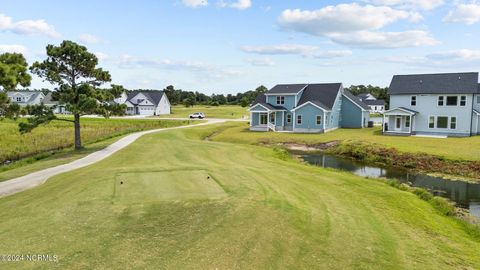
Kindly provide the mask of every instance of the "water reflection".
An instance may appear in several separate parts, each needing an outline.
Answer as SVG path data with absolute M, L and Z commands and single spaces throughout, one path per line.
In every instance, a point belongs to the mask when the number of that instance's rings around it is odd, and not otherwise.
M 420 174 L 414 174 L 402 169 L 394 168 L 382 168 L 368 165 L 348 159 L 341 158 L 330 155 L 320 154 L 314 155 L 301 155 L 302 159 L 311 164 L 323 167 L 338 169 L 351 172 L 357 175 L 365 177 L 378 178 L 396 179 L 411 186 L 425 188 L 435 195 L 447 198 L 457 203 L 456 205 L 469 209 L 471 214 L 480 218 L 480 184 L 470 183 L 462 181 L 456 181 L 448 180 L 443 178 Z

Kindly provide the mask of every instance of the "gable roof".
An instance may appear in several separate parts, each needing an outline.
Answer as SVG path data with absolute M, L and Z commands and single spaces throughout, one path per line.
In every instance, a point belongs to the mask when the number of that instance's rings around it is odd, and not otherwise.
M 358 98 L 363 101 L 369 98 L 372 98 L 368 100 L 376 100 L 376 97 L 369 93 L 361 93 L 357 95 Z
M 127 97 L 127 101 L 129 101 L 131 103 L 136 105 L 138 103 L 137 102 L 132 100 L 136 95 L 140 93 L 144 95 L 150 102 L 156 105 L 158 105 L 164 94 L 164 92 L 162 91 L 145 91 L 136 90 L 132 91 L 129 91 Z
M 390 86 L 388 91 L 390 95 L 403 94 L 467 94 L 480 93 L 478 82 L 479 76 L 478 72 L 471 72 L 467 73 L 449 73 L 427 74 L 397 75 L 393 76 Z
M 361 101 L 367 105 L 372 106 L 378 105 L 382 106 L 385 105 L 385 101 L 383 100 L 370 100 L 366 99 L 368 100 L 363 100 Z
M 259 104 L 269 110 L 287 110 L 282 106 L 277 106 L 270 104 L 266 102 L 266 96 L 265 94 L 261 94 L 257 96 L 255 100 L 250 107 L 251 108 Z
M 48 92 L 44 99 L 43 98 L 43 103 L 47 105 L 53 105 L 51 104 L 55 105 L 58 104 L 58 101 L 53 101 L 52 96 L 52 92 Z
M 280 84 L 275 86 L 266 93 L 269 94 L 296 94 L 298 93 L 308 85 L 306 84 Z
M 18 102 L 15 100 L 13 100 L 13 95 L 16 94 L 24 94 L 29 95 L 29 99 L 25 101 L 24 102 L 24 103 L 28 103 L 32 102 L 40 95 L 44 95 L 42 91 L 37 91 L 21 90 L 18 90 L 14 91 L 9 91 L 7 92 L 7 96 L 11 98 L 13 102 Z
M 303 104 L 309 101 L 327 110 L 331 110 L 333 106 L 337 96 L 341 88 L 342 83 L 326 83 L 324 84 L 309 84 L 304 90 L 299 102 L 298 102 L 297 106 L 301 106 Z
M 344 89 L 343 91 L 343 95 L 354 103 L 362 109 L 367 111 L 370 110 L 369 106 L 362 101 L 357 97 L 352 94 L 349 90 Z

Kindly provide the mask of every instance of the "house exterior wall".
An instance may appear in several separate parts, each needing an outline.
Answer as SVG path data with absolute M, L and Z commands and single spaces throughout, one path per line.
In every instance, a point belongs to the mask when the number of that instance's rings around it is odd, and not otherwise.
M 347 98 L 343 96 L 342 100 L 343 100 L 341 109 L 342 115 L 341 122 L 341 126 L 347 128 L 361 128 L 363 119 L 365 116 L 363 112 L 362 114 L 362 109 L 355 104 Z M 365 113 L 369 114 L 369 111 Z
M 294 108 L 296 104 L 295 103 L 295 95 L 267 95 L 266 98 L 266 102 L 272 105 L 277 106 L 282 106 L 286 108 L 288 110 L 290 110 Z M 284 104 L 277 104 L 277 96 L 283 96 L 284 98 Z
M 163 94 L 163 95 L 157 106 L 155 110 L 155 114 L 158 115 L 170 114 L 171 112 L 170 103 L 166 94 Z
M 476 94 L 474 95 L 473 104 L 473 109 L 478 110 L 476 111 L 480 111 L 480 94 Z
M 325 127 L 327 130 L 330 129 L 335 129 L 340 127 L 340 124 L 342 116 L 341 113 L 343 100 L 342 99 L 342 91 L 338 91 L 338 93 L 335 101 L 333 106 L 332 107 L 331 112 L 328 112 L 325 121 Z
M 416 116 L 415 127 L 414 133 L 419 134 L 444 135 L 449 136 L 469 136 L 472 120 L 472 110 L 473 94 L 423 94 L 421 95 L 416 95 L 416 106 L 411 105 L 411 95 L 391 95 L 390 100 L 391 108 L 400 107 L 404 107 L 419 112 Z M 437 106 L 438 96 L 458 96 L 458 105 L 460 102 L 460 96 L 466 96 L 466 106 Z M 448 116 L 448 128 L 436 128 L 429 128 L 429 116 Z M 457 124 L 456 125 L 456 129 L 450 129 L 450 117 L 456 117 Z M 446 104 L 446 97 L 443 103 Z
M 293 120 L 295 122 L 294 127 L 294 131 L 299 132 L 321 132 L 324 130 L 323 125 L 325 120 L 325 116 L 326 116 L 322 110 L 310 104 L 308 104 L 295 111 L 295 116 Z M 317 114 L 318 115 L 322 116 L 322 122 L 317 126 L 316 119 Z M 298 115 L 302 115 L 302 123 L 297 125 L 297 119 Z

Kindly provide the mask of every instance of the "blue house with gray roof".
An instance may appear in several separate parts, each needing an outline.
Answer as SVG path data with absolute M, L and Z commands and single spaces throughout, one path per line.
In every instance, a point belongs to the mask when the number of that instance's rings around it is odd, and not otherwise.
M 325 83 L 323 84 L 285 84 L 277 85 L 264 94 L 259 95 L 249 109 L 251 114 L 250 117 L 250 130 L 257 131 L 296 132 L 303 133 L 320 133 L 325 132 L 339 128 L 361 128 L 367 126 L 369 119 L 369 107 L 343 87 L 341 83 Z
M 390 103 L 390 109 L 384 113 L 383 133 L 387 135 L 416 135 L 439 136 L 468 136 L 480 134 L 480 95 L 479 76 L 478 72 L 464 73 L 420 74 L 394 76 L 389 87 Z

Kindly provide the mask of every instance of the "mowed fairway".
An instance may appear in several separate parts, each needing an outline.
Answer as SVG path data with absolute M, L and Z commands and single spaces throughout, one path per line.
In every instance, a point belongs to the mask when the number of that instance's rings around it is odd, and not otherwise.
M 367 180 L 350 174 L 303 165 L 287 158 L 280 152 L 265 147 L 200 140 L 220 127 L 216 125 L 165 132 L 147 135 L 114 155 L 94 165 L 52 178 L 44 185 L 0 200 L 0 254 L 54 254 L 59 256 L 59 263 L 0 262 L 0 269 L 46 268 L 50 269 L 271 269 L 480 269 L 480 239 L 466 232 L 464 225 L 452 218 L 441 215 L 429 204 L 409 192 L 401 191 L 379 181 Z
M 247 108 L 236 105 L 207 106 L 205 105 L 196 105 L 192 107 L 186 107 L 183 105 L 176 105 L 171 107 L 172 113 L 168 115 L 163 115 L 159 117 L 165 118 L 169 118 L 173 117 L 184 118 L 189 117 L 189 115 L 196 112 L 200 112 L 204 113 L 207 118 L 219 118 L 232 119 L 247 118 L 250 114 L 247 110 Z

